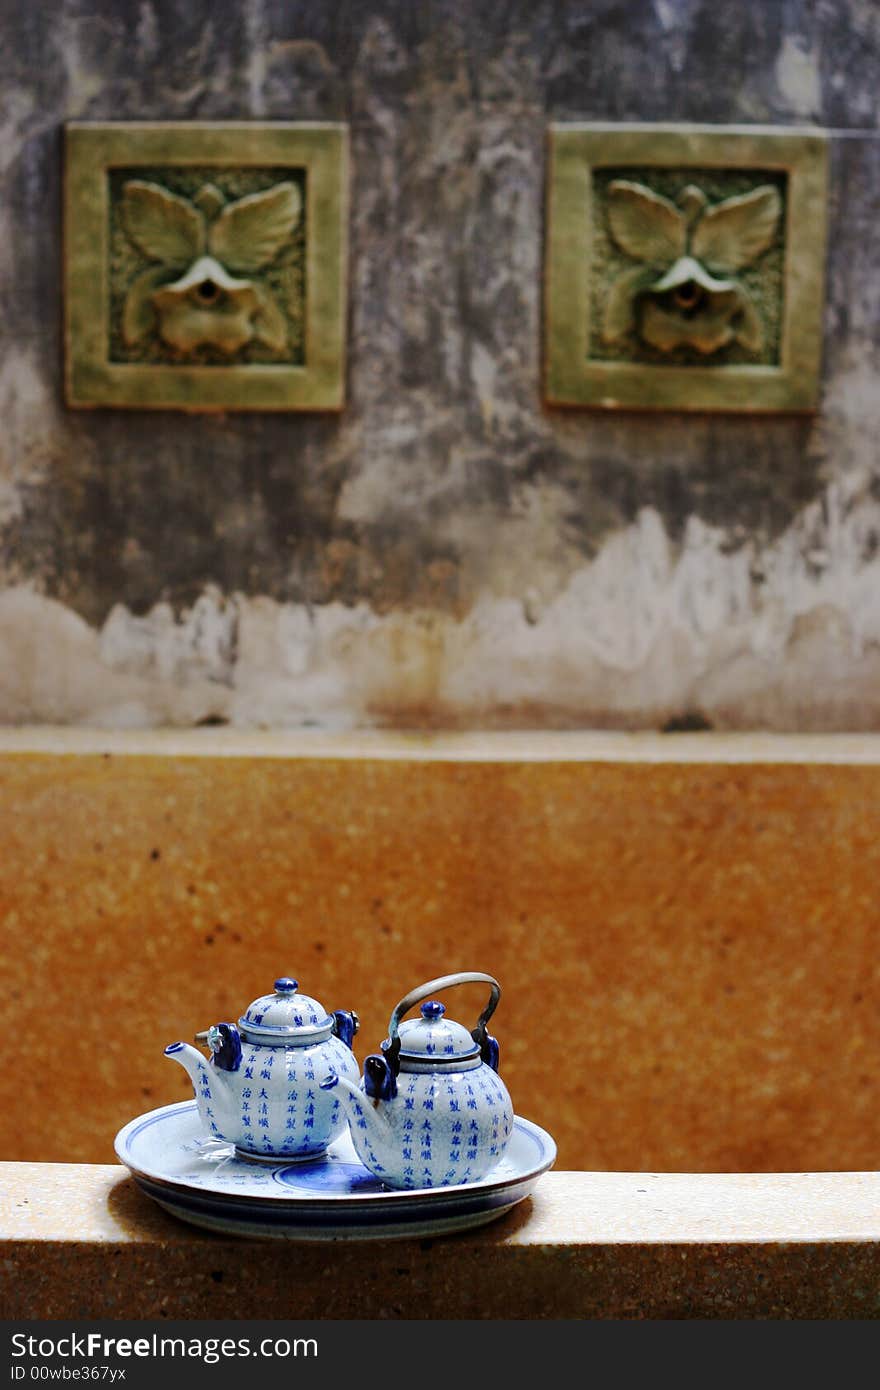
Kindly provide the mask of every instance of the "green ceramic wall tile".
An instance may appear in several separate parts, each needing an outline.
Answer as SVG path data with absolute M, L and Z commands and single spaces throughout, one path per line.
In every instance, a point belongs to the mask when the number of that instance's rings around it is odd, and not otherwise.
M 629 126 L 566 124 L 551 127 L 545 281 L 545 397 L 554 405 L 680 410 L 809 411 L 817 407 L 821 352 L 828 163 L 826 138 L 820 131 L 753 127 Z
M 339 410 L 344 403 L 348 167 L 346 126 L 335 124 L 113 124 L 67 126 L 65 172 L 66 384 L 69 405 L 204 410 Z

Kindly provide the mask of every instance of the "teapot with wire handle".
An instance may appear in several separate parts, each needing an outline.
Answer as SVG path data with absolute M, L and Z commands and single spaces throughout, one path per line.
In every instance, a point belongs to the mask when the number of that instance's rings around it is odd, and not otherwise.
M 510 1096 L 498 1073 L 499 1045 L 485 1028 L 500 999 L 500 985 L 492 976 L 479 972 L 462 972 L 433 979 L 409 992 L 395 1007 L 381 1051 L 366 1058 L 360 1083 L 332 1067 L 319 1082 L 324 1091 L 338 1094 L 349 1122 L 353 1144 L 363 1165 L 389 1187 L 405 1189 L 443 1187 L 479 1180 L 503 1158 L 515 1119 Z M 490 998 L 472 1030 L 446 1017 L 445 1005 L 433 996 L 450 988 L 470 982 L 490 985 Z M 402 1023 L 403 1016 L 420 1003 L 420 1018 Z

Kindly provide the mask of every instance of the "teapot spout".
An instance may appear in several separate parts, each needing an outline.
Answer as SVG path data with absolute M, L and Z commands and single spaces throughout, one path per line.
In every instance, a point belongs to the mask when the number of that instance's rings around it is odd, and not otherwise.
M 323 1090 L 338 1088 L 340 1102 L 347 1116 L 356 1148 L 360 1153 L 364 1139 L 373 1151 L 380 1153 L 393 1141 L 393 1128 L 383 1112 L 378 1098 L 372 1099 L 354 1083 L 331 1068 L 328 1074 L 318 1083 Z
M 165 1055 L 178 1062 L 188 1073 L 203 1126 L 213 1137 L 223 1137 L 234 1140 L 235 1124 L 238 1107 L 236 1081 L 229 1071 L 217 1065 L 215 1056 L 210 1063 L 196 1048 L 184 1042 L 178 1041 L 164 1048 Z
M 214 1117 L 215 1109 L 221 1099 L 216 1090 L 216 1072 L 197 1049 L 185 1042 L 179 1041 L 166 1046 L 163 1053 L 183 1066 L 190 1078 L 202 1123 L 209 1128 Z
M 185 1068 L 196 1091 L 203 1077 L 207 1077 L 207 1069 L 203 1055 L 191 1045 L 180 1040 L 165 1047 L 164 1055 L 172 1058 Z

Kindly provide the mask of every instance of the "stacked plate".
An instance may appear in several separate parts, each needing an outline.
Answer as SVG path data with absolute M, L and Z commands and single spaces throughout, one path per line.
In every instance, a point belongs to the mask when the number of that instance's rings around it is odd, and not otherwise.
M 554 1165 L 556 1145 L 547 1131 L 517 1116 L 504 1159 L 484 1179 L 456 1186 L 409 1191 L 388 1189 L 360 1164 L 347 1131 L 320 1158 L 295 1162 L 250 1161 L 239 1156 L 231 1144 L 205 1137 L 194 1100 L 158 1108 L 129 1122 L 116 1136 L 115 1151 L 143 1191 L 172 1214 L 200 1227 L 233 1235 L 303 1240 L 374 1239 L 436 1235 L 478 1226 L 500 1216 L 529 1195 L 541 1175 Z

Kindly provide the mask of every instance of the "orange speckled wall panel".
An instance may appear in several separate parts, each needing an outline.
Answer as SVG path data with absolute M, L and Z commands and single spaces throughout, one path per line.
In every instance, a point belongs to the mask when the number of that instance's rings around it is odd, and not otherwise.
M 280 973 L 291 973 L 329 1008 L 355 1007 L 361 1015 L 358 1058 L 379 1045 L 394 1002 L 421 980 L 459 968 L 485 969 L 500 978 L 504 993 L 495 1021 L 505 1077 L 518 1110 L 556 1135 L 561 1168 L 652 1170 L 793 1170 L 880 1167 L 880 766 L 842 764 L 490 760 L 0 752 L 0 1017 L 7 1055 L 0 1076 L 0 1159 L 107 1162 L 115 1131 L 136 1113 L 188 1095 L 187 1076 L 161 1054 L 165 1043 L 237 1014 Z M 447 997 L 450 1015 L 471 1021 L 483 1000 L 470 986 Z

